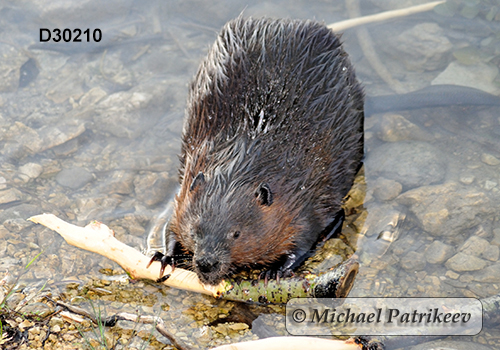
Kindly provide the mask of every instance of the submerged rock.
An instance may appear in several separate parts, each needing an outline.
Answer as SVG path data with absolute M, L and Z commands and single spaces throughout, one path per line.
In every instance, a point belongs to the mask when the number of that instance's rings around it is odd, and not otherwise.
M 483 269 L 488 263 L 482 259 L 460 252 L 448 260 L 445 265 L 447 268 L 458 272 L 473 271 L 477 271 Z
M 88 183 L 94 179 L 93 174 L 83 168 L 79 167 L 74 167 L 70 168 L 64 169 L 56 175 L 56 180 L 60 185 L 74 189 L 78 189 L 84 186 Z
M 487 217 L 495 213 L 497 209 L 493 206 L 493 202 L 487 194 L 472 188 L 460 186 L 456 183 L 447 183 L 442 185 L 425 186 L 408 191 L 399 196 L 396 200 L 401 204 L 408 206 L 411 212 L 416 216 L 418 225 L 423 229 L 433 235 L 438 236 L 448 236 L 455 235 L 464 230 L 475 226 L 479 224 Z
M 415 141 L 428 141 L 432 140 L 432 136 L 424 131 L 418 126 L 412 123 L 399 114 L 387 113 L 382 116 L 380 123 L 380 129 L 377 134 L 380 139 L 387 142 L 394 142 L 414 140 Z
M 447 260 L 454 254 L 454 250 L 452 246 L 446 244 L 440 241 L 433 241 L 425 250 L 425 257 L 427 261 L 432 264 L 440 264 Z
M 433 71 L 440 68 L 443 68 L 447 61 L 445 57 L 449 55 L 453 46 L 446 36 L 443 35 L 443 29 L 435 23 L 421 23 L 416 25 L 412 28 L 402 32 L 393 40 L 388 41 L 391 55 L 404 55 L 405 58 L 404 63 L 407 69 L 421 71 L 425 70 L 429 71 Z
M 13 92 L 17 90 L 19 86 L 21 72 L 20 71 L 23 64 L 27 62 L 29 58 L 20 51 L 13 46 L 12 45 L 0 42 L 0 92 Z
M 371 176 L 380 176 L 401 183 L 406 189 L 433 184 L 442 181 L 445 175 L 446 163 L 442 155 L 437 148 L 427 143 L 414 141 L 406 141 L 408 142 L 387 143 L 375 149 L 367 155 L 365 163 L 365 172 Z
M 494 84 L 494 80 L 499 72 L 498 68 L 493 65 L 480 62 L 474 65 L 465 65 L 455 61 L 450 63 L 448 67 L 433 80 L 431 84 L 434 85 L 448 84 L 465 86 L 475 88 L 496 95 L 500 89 Z

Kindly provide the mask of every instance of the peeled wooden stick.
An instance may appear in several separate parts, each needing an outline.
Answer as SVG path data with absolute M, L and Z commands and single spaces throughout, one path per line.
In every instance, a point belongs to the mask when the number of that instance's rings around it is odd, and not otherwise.
M 68 244 L 102 255 L 116 262 L 134 279 L 144 279 L 157 280 L 160 272 L 160 262 L 153 262 L 149 268 L 145 268 L 151 259 L 137 250 L 117 240 L 114 236 L 114 232 L 105 225 L 99 222 L 95 221 L 84 227 L 75 226 L 66 222 L 51 214 L 41 214 L 27 219 L 33 222 L 47 227 L 57 232 L 65 239 Z M 205 294 L 216 296 L 224 290 L 224 285 L 214 286 L 206 286 L 201 283 L 194 272 L 189 271 L 177 268 L 172 272 L 171 266 L 167 266 L 164 273 L 171 275 L 163 284 L 173 287 Z
M 412 6 L 407 8 L 395 10 L 387 11 L 377 14 L 366 16 L 354 18 L 338 22 L 328 25 L 328 29 L 329 28 L 336 32 L 340 31 L 365 24 L 378 22 L 394 18 L 406 16 L 417 13 L 431 10 L 438 5 L 445 2 L 444 0 L 440 1 L 436 1 L 420 5 Z
M 362 346 L 356 343 L 351 339 L 345 341 L 341 340 L 333 340 L 320 338 L 304 337 L 298 336 L 300 337 L 274 337 L 253 341 L 230 344 L 217 347 L 211 350 L 253 350 L 257 349 L 268 350 L 282 350 L 280 349 L 297 350 L 307 349 L 310 350 L 322 350 L 326 349 L 335 350 L 361 350 Z

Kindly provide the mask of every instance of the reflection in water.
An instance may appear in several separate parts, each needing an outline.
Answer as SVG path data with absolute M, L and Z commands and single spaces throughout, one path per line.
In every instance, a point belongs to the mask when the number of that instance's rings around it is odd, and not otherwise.
M 148 1 L 144 7 L 130 1 L 52 3 L 21 1 L 0 3 L 0 139 L 0 267 L 15 271 L 19 259 L 24 267 L 39 251 L 45 251 L 25 278 L 58 281 L 71 276 L 93 285 L 104 270 L 120 275 L 118 267 L 89 253 L 71 248 L 50 232 L 26 223 L 24 218 L 47 211 L 80 225 L 97 218 L 113 228 L 119 239 L 138 248 L 152 250 L 164 245 L 161 234 L 146 242 L 147 232 L 159 232 L 168 215 L 168 201 L 177 189 L 177 159 L 188 83 L 221 24 L 241 13 L 282 17 L 315 18 L 329 23 L 347 17 L 343 3 L 318 1 L 270 2 L 218 1 L 209 5 L 200 1 Z M 427 109 L 367 117 L 365 125 L 367 151 L 365 169 L 366 188 L 353 206 L 342 238 L 348 246 L 356 246 L 361 260 L 360 273 L 352 294 L 359 296 L 467 296 L 484 297 L 498 293 L 498 275 L 500 236 L 499 218 L 500 158 L 498 139 L 500 127 L 498 108 L 477 106 Z M 369 27 L 377 51 L 395 79 L 412 91 L 434 83 L 459 84 L 475 87 L 498 95 L 498 16 L 484 9 L 486 1 L 476 1 L 479 5 L 461 4 L 450 18 L 432 12 Z M 144 313 L 160 312 L 163 319 L 174 320 L 172 328 L 195 344 L 205 346 L 214 338 L 223 343 L 227 334 L 236 339 L 250 339 L 251 331 L 236 332 L 222 325 L 235 305 L 184 292 L 153 287 L 142 284 L 140 288 L 114 281 L 105 287 L 120 290 L 112 296 L 115 309 L 139 308 Z M 372 71 L 351 29 L 342 38 L 369 96 L 392 93 Z M 60 28 L 69 27 L 102 29 L 102 43 L 51 43 L 45 46 L 38 42 L 38 32 L 41 27 Z M 362 13 L 378 13 L 384 5 L 375 1 L 361 1 Z M 74 296 L 84 291 L 48 283 L 54 294 L 64 291 Z M 272 316 L 267 324 L 280 334 L 280 316 Z M 478 6 L 476 16 L 460 14 L 466 6 Z M 202 326 L 219 319 L 218 327 Z M 103 299 L 97 292 L 86 296 Z M 265 312 L 252 306 L 252 312 Z

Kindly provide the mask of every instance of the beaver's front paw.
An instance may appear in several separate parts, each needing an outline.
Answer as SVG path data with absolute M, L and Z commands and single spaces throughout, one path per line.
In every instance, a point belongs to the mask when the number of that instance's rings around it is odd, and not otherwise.
M 265 285 L 267 285 L 268 281 L 271 280 L 276 280 L 278 284 L 280 283 L 280 279 L 283 278 L 292 277 L 294 276 L 294 272 L 290 268 L 286 268 L 282 266 L 276 269 L 270 269 L 262 271 L 259 275 L 259 280 L 264 280 Z
M 156 282 L 160 283 L 166 280 L 170 277 L 170 274 L 163 276 L 166 265 L 170 265 L 173 272 L 175 268 L 175 260 L 173 255 L 165 255 L 161 252 L 157 251 L 152 257 L 147 266 L 147 268 L 155 261 L 157 261 L 161 263 L 159 278 Z

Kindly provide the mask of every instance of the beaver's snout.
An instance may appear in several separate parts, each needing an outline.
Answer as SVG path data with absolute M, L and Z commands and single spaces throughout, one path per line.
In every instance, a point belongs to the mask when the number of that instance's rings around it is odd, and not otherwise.
M 196 266 L 200 272 L 205 273 L 211 273 L 220 270 L 221 263 L 218 261 L 213 257 L 203 257 L 196 260 Z
M 195 258 L 194 263 L 196 269 L 199 277 L 203 283 L 214 285 L 218 284 L 222 279 L 226 272 L 222 263 L 216 256 L 207 256 L 206 255 Z

